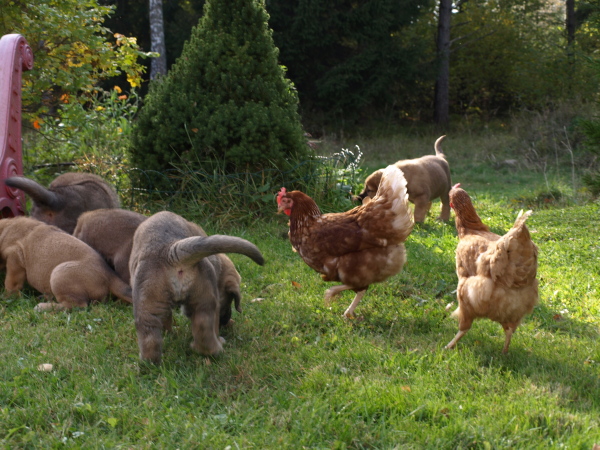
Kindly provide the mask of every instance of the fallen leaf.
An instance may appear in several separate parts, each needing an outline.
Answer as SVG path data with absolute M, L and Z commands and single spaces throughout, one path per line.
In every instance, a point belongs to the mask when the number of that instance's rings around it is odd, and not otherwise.
M 292 285 L 296 288 L 301 288 L 301 284 L 297 282 L 293 281 L 291 281 Z
M 251 302 L 260 302 L 265 300 L 265 298 L 254 298 L 256 299 L 252 299 Z
M 555 314 L 553 317 L 553 318 L 555 321 L 559 321 L 562 320 L 562 316 L 559 314 Z
M 410 386 L 403 386 L 402 385 L 401 390 L 408 392 L 411 392 L 411 390 Z
M 49 372 L 53 370 L 53 366 L 52 364 L 44 363 L 46 364 L 41 364 L 38 366 L 38 370 L 40 371 Z

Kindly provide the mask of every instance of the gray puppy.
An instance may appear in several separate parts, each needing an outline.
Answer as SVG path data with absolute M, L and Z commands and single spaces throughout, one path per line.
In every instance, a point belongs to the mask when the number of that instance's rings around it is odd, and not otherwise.
M 397 161 L 394 165 L 403 171 L 407 184 L 407 189 L 409 196 L 409 201 L 415 205 L 414 216 L 414 221 L 423 223 L 432 203 L 432 199 L 440 197 L 442 205 L 441 212 L 438 220 L 449 221 L 450 214 L 449 192 L 451 188 L 451 179 L 449 166 L 440 145 L 445 136 L 441 136 L 436 141 L 434 146 L 436 155 L 429 155 L 414 159 Z M 375 196 L 381 180 L 382 170 L 378 170 L 366 178 L 364 191 L 355 198 L 365 202 L 367 197 L 371 198 Z
M 119 198 L 114 188 L 99 176 L 87 173 L 73 173 L 62 174 L 52 181 L 47 189 L 36 182 L 25 177 L 12 177 L 5 180 L 7 186 L 20 189 L 30 196 L 33 203 L 30 213 L 32 217 L 48 224 L 57 226 L 68 233 L 72 233 L 76 225 L 77 219 L 83 212 L 103 208 L 120 208 Z
M 138 227 L 148 217 L 135 212 L 122 209 L 100 209 L 83 213 L 79 218 L 73 235 L 95 249 L 115 270 L 124 281 L 130 284 L 129 260 L 132 248 L 134 234 Z M 231 260 L 225 254 L 218 254 L 210 259 L 217 268 L 220 316 L 220 326 L 224 327 L 232 323 L 232 305 L 234 304 L 237 311 L 241 313 L 241 295 L 240 288 L 241 278 Z M 203 232 L 203 237 L 207 235 Z
M 128 210 L 113 208 L 111 209 L 99 209 L 83 213 L 78 220 L 73 235 L 93 248 L 113 267 L 116 272 L 126 283 L 130 284 L 129 259 L 132 247 L 134 234 L 138 227 L 147 217 L 141 214 Z
M 265 261 L 257 246 L 244 239 L 222 235 L 207 236 L 202 228 L 174 213 L 163 211 L 152 216 L 143 222 L 135 232 L 130 260 L 131 281 L 133 292 L 134 316 L 141 359 L 160 365 L 162 354 L 162 329 L 171 330 L 172 320 L 172 308 L 181 306 L 184 313 L 190 318 L 193 337 L 191 348 L 206 356 L 221 353 L 223 339 L 218 336 L 220 311 L 220 286 L 221 273 L 224 269 L 223 258 L 218 253 L 243 253 L 261 266 Z

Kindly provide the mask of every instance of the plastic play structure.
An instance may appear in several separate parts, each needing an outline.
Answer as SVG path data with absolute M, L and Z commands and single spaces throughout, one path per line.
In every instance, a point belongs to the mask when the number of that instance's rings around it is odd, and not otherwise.
M 21 128 L 21 104 L 22 72 L 33 68 L 33 54 L 31 49 L 24 37 L 18 34 L 7 34 L 0 39 L 0 214 L 2 218 L 18 216 L 25 214 L 25 197 L 22 191 L 8 187 L 3 181 L 7 178 L 23 174 Z

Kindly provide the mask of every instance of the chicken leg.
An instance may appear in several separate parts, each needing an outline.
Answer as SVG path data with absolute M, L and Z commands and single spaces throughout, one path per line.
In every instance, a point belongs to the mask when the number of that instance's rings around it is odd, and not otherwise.
M 503 328 L 505 332 L 505 343 L 503 348 L 502 353 L 507 354 L 508 350 L 511 340 L 512 335 L 516 329 L 518 325 L 510 324 L 502 324 Z
M 468 330 L 459 330 L 459 331 L 456 335 L 452 340 L 452 341 L 445 346 L 445 349 L 453 349 L 458 341 L 466 334 Z
M 330 305 L 332 299 L 336 297 L 341 292 L 345 290 L 350 290 L 354 288 L 346 285 L 339 285 L 329 288 L 325 293 L 325 302 L 326 306 Z M 356 295 L 352 302 L 343 315 L 345 318 L 349 318 L 353 317 L 353 312 L 359 303 L 366 292 L 366 289 L 362 289 L 364 290 L 356 291 Z

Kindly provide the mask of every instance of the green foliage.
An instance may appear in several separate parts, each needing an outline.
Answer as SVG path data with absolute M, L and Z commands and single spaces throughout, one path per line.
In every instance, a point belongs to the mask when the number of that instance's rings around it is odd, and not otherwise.
M 363 180 L 361 164 L 362 153 L 358 147 L 354 151 L 344 149 L 329 156 L 321 156 L 311 160 L 299 161 L 289 170 L 283 171 L 274 167 L 257 172 L 227 173 L 224 167 L 214 168 L 212 172 L 194 169 L 199 163 L 182 164 L 172 176 L 178 189 L 164 194 L 162 201 L 168 201 L 169 208 L 176 210 L 185 210 L 189 216 L 200 219 L 210 217 L 212 222 L 224 227 L 231 223 L 251 225 L 258 220 L 272 217 L 276 210 L 275 195 L 282 187 L 301 190 L 311 196 L 324 212 L 347 210 L 357 205 L 351 201 L 351 194 Z
M 31 121 L 36 129 L 45 121 L 53 122 L 56 115 L 60 116 L 63 104 L 78 102 L 85 106 L 96 94 L 96 87 L 99 82 L 121 74 L 125 74 L 132 89 L 140 85 L 143 66 L 138 62 L 139 58 L 150 55 L 140 51 L 135 39 L 117 34 L 113 36 L 103 24 L 105 17 L 111 13 L 111 7 L 99 6 L 97 0 L 66 0 L 62 1 L 48 0 L 18 2 L 3 0 L 0 10 L 0 35 L 11 33 L 21 33 L 30 44 L 34 55 L 34 69 L 24 73 L 22 98 L 25 121 Z M 87 123 L 75 123 L 74 126 L 83 126 Z
M 311 121 L 315 110 L 324 114 L 320 117 L 326 122 L 349 120 L 364 117 L 377 107 L 381 108 L 396 103 L 402 103 L 403 99 L 396 95 L 400 86 L 407 91 L 413 88 L 421 69 L 415 65 L 427 41 L 421 39 L 407 40 L 403 38 L 421 13 L 421 8 L 431 2 L 424 0 L 362 0 L 358 1 L 340 0 L 325 2 L 317 0 L 296 0 L 291 2 L 268 2 L 268 9 L 276 43 L 281 50 L 281 62 L 288 67 L 290 77 L 298 86 L 306 120 Z
M 24 136 L 23 159 L 25 174 L 33 177 L 45 185 L 70 166 L 106 177 L 112 182 L 119 181 L 118 185 L 125 183 L 128 162 L 126 150 L 129 142 L 132 127 L 131 122 L 138 108 L 138 97 L 134 90 L 130 95 L 125 94 L 118 85 L 110 91 L 97 91 L 94 95 L 90 95 L 86 104 L 75 101 L 62 104 L 60 117 L 49 118 L 38 125 L 38 129 L 26 132 Z
M 579 123 L 581 130 L 585 136 L 585 145 L 588 150 L 596 155 L 600 155 L 600 120 L 597 116 L 592 118 L 580 120 Z M 588 171 L 583 177 L 583 181 L 593 195 L 596 196 L 600 195 L 600 171 L 596 168 Z M 600 60 L 593 60 L 592 65 L 596 72 L 596 77 L 600 78 Z
M 450 103 L 456 113 L 487 117 L 521 108 L 539 111 L 571 98 L 588 98 L 596 92 L 598 85 L 583 57 L 583 42 L 569 59 L 564 28 L 564 3 L 549 7 L 547 2 L 514 0 L 510 2 L 500 1 L 476 1 L 462 2 L 459 13 L 453 15 L 453 49 L 451 57 Z
M 307 157 L 311 150 L 306 144 L 297 111 L 297 96 L 292 84 L 285 77 L 284 69 L 277 64 L 278 50 L 273 44 L 262 0 L 214 0 L 206 3 L 205 14 L 187 42 L 182 55 L 166 76 L 152 83 L 134 130 L 131 149 L 132 163 L 143 170 L 165 170 L 182 161 L 195 160 L 210 173 L 213 167 L 222 167 L 228 172 L 263 169 L 274 166 L 285 170 L 289 159 Z

